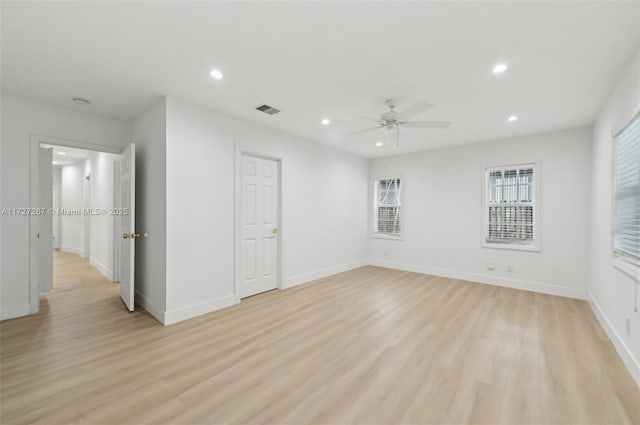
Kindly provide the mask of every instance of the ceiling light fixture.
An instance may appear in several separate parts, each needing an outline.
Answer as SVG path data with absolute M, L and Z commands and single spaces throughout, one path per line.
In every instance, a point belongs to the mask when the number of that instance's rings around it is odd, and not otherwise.
M 377 143 L 376 141 L 376 146 L 379 147 L 380 147 L 384 144 L 382 142 L 378 141 Z
M 329 118 L 323 118 L 321 122 L 324 125 L 329 125 L 331 122 Z
M 507 66 L 505 63 L 497 63 L 493 68 L 492 72 L 495 74 L 500 74 L 506 71 L 508 67 Z
M 55 153 L 58 155 L 68 155 L 64 152 L 59 152 L 61 151 Z
M 56 161 L 52 161 L 53 166 L 54 165 L 58 165 L 60 163 Z
M 216 69 L 214 69 L 210 72 L 210 76 L 215 79 L 220 80 L 223 78 L 223 74 L 220 70 Z
M 512 122 L 514 122 L 518 120 L 518 116 L 516 115 L 512 115 L 507 118 L 507 121 Z
M 73 97 L 72 100 L 75 103 L 82 106 L 89 106 L 91 102 L 87 99 L 82 98 L 78 97 Z

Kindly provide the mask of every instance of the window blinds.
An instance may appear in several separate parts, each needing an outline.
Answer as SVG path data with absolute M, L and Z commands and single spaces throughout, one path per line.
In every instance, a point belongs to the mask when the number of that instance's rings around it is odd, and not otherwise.
M 534 184 L 534 167 L 530 165 L 522 168 L 490 169 L 487 173 L 487 198 L 488 218 L 486 241 L 494 243 L 534 244 L 534 195 L 535 191 Z
M 378 180 L 376 190 L 377 194 L 376 215 L 376 232 L 382 234 L 399 237 L 401 229 L 400 217 L 401 199 L 401 180 L 398 178 L 393 178 L 389 179 L 382 179 Z
M 616 150 L 615 159 L 615 203 L 614 226 L 614 256 L 619 257 L 633 265 L 640 266 L 640 115 L 638 115 L 619 133 L 615 137 Z

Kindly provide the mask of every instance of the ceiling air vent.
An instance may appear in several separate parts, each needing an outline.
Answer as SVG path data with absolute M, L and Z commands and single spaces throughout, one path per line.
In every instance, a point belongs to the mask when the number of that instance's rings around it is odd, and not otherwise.
M 256 106 L 256 110 L 263 112 L 269 115 L 274 115 L 280 113 L 278 112 L 282 112 L 280 110 L 265 104 L 264 104 L 257 107 Z

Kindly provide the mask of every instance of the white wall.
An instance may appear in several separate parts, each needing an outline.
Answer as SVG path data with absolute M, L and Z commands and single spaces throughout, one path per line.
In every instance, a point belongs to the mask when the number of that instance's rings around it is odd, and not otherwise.
M 588 224 L 591 128 L 581 128 L 512 139 L 457 147 L 392 158 L 373 160 L 371 164 L 371 178 L 404 172 L 404 241 L 369 239 L 370 254 L 375 264 L 481 282 L 535 290 L 562 295 L 584 298 L 586 293 L 588 250 Z M 541 196 L 537 203 L 540 216 L 540 252 L 529 252 L 482 247 L 483 167 L 505 165 L 539 161 L 538 180 Z M 494 272 L 486 269 L 489 262 L 496 264 Z M 513 265 L 514 272 L 507 272 L 507 265 Z
M 136 298 L 147 310 L 162 322 L 166 304 L 166 182 L 167 177 L 166 166 L 166 113 L 165 100 L 163 99 L 152 106 L 133 122 L 133 139 L 136 145 L 136 228 L 139 233 L 147 233 L 148 236 L 136 240 L 136 261 L 135 276 Z
M 102 152 L 91 152 L 87 160 L 88 168 L 91 175 L 91 208 L 95 211 L 99 209 L 110 209 L 116 206 L 114 195 L 115 188 L 114 186 L 114 166 L 121 156 Z M 115 215 L 92 215 L 90 219 L 90 262 L 109 279 L 113 279 Z
M 640 52 L 639 50 L 626 67 L 598 117 L 594 126 L 592 174 L 591 183 L 592 187 L 591 212 L 591 250 L 589 276 L 590 290 L 595 309 L 599 312 L 601 321 L 621 356 L 634 375 L 636 381 L 640 387 L 640 313 L 634 311 L 634 298 L 640 310 L 640 296 L 635 291 L 640 284 L 635 284 L 632 278 L 612 266 L 612 231 L 613 171 L 613 134 L 620 130 L 640 109 Z M 632 332 L 627 333 L 625 329 L 625 318 L 628 314 L 633 321 Z
M 61 178 L 60 207 L 66 210 L 84 209 L 84 193 L 86 169 L 86 161 L 82 160 L 70 165 L 61 166 Z M 84 223 L 85 217 L 82 215 L 62 215 L 59 217 L 61 230 L 60 246 L 60 250 L 85 256 L 84 230 Z
M 130 142 L 131 136 L 129 123 L 84 113 L 69 109 L 44 104 L 13 96 L 2 94 L 1 102 L 0 143 L 0 208 L 29 207 L 30 175 L 30 136 L 39 135 L 80 141 L 123 148 Z M 0 319 L 29 314 L 29 218 L 24 216 L 1 216 L 0 221 L 1 225 L 0 248 L 1 253 L 0 266 Z
M 234 303 L 234 220 L 235 142 L 244 150 L 282 160 L 282 274 L 284 286 L 290 286 L 329 274 L 364 264 L 366 257 L 366 232 L 368 161 L 343 152 L 234 118 L 179 99 L 167 98 L 167 323 L 180 320 Z

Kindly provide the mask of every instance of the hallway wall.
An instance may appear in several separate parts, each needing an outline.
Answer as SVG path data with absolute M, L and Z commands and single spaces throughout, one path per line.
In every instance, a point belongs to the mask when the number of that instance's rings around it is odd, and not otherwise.
M 114 168 L 115 162 L 119 159 L 119 155 L 110 154 L 101 152 L 92 152 L 87 159 L 87 167 L 91 175 L 91 206 L 92 210 L 115 208 L 115 181 Z M 115 215 L 96 215 L 91 217 L 90 228 L 90 261 L 92 265 L 100 270 L 108 279 L 113 279 Z
M 60 208 L 67 210 L 81 209 L 84 205 L 84 191 L 85 161 L 81 161 L 70 165 L 61 166 L 61 177 Z M 84 217 L 81 215 L 62 215 L 59 217 L 61 230 L 60 245 L 60 250 L 86 256 L 84 242 Z

